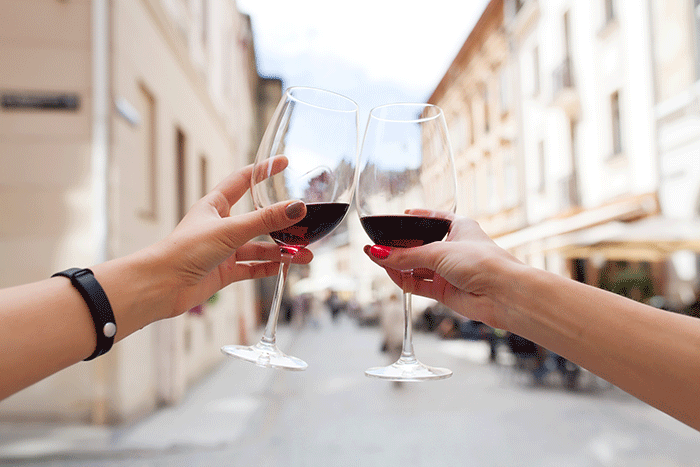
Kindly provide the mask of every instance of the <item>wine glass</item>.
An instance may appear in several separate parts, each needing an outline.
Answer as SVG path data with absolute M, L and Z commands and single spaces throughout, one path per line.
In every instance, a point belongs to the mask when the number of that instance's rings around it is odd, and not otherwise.
M 298 199 L 306 203 L 307 215 L 293 226 L 269 234 L 280 247 L 281 257 L 279 274 L 268 320 L 261 340 L 253 346 L 227 345 L 221 348 L 224 353 L 262 366 L 302 371 L 309 365 L 301 359 L 283 354 L 276 345 L 276 330 L 281 301 L 288 270 L 293 256 L 301 249 L 329 234 L 345 217 L 354 193 L 358 150 L 358 105 L 348 98 L 332 92 L 308 87 L 290 87 L 284 94 L 264 134 L 257 153 L 251 181 L 251 190 L 255 207 L 259 209 L 281 201 Z M 278 171 L 283 164 L 288 164 L 284 170 Z
M 436 211 L 455 212 L 456 177 L 444 114 L 440 108 L 432 104 L 401 103 L 381 106 L 371 110 L 360 155 L 358 185 L 356 196 L 357 211 L 364 230 L 375 244 L 401 248 L 415 247 L 444 239 L 452 222 L 439 216 Z M 417 381 L 446 378 L 452 375 L 452 370 L 424 365 L 416 359 L 412 342 L 412 270 L 401 271 L 403 296 L 404 322 L 402 353 L 395 363 L 386 367 L 371 368 L 365 371 L 367 376 L 399 381 Z

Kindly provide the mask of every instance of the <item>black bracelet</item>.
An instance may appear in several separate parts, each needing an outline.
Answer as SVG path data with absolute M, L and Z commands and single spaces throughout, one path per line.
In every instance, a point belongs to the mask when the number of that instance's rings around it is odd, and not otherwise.
M 97 339 L 96 340 L 96 348 L 92 355 L 85 359 L 85 361 L 91 360 L 105 353 L 110 350 L 114 342 L 114 338 L 117 330 L 114 315 L 108 299 L 103 289 L 94 276 L 90 269 L 71 268 L 54 274 L 51 277 L 61 276 L 69 278 L 73 286 L 79 291 L 90 311 L 95 327 Z

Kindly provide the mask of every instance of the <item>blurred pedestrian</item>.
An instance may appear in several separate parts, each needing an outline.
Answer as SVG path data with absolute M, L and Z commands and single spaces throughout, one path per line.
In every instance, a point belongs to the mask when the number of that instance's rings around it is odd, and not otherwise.
M 295 327 L 299 329 L 303 328 L 308 318 L 309 306 L 310 301 L 309 294 L 305 293 L 296 295 L 292 300 L 293 305 L 292 318 Z
M 388 298 L 382 301 L 380 311 L 380 325 L 382 333 L 381 350 L 384 354 L 388 356 L 389 364 L 392 364 L 398 360 L 402 353 L 403 344 L 404 314 L 403 304 L 397 292 L 393 292 Z M 401 387 L 400 381 L 394 381 L 394 387 Z
M 320 329 L 322 325 L 322 321 L 325 313 L 324 313 L 326 309 L 323 302 L 313 294 L 310 294 L 308 304 L 308 313 L 309 321 L 313 329 Z
M 389 356 L 392 364 L 401 356 L 403 341 L 403 333 L 404 319 L 403 306 L 398 294 L 394 292 L 386 299 L 382 301 L 380 311 L 380 325 L 382 333 L 381 347 L 381 351 Z
M 334 323 L 337 322 L 344 305 L 338 294 L 335 290 L 331 290 L 326 301 L 326 304 L 330 311 L 332 320 Z

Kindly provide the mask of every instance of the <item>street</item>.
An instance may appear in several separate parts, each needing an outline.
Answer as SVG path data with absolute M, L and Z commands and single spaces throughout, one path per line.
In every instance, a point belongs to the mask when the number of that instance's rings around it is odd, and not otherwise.
M 416 356 L 425 363 L 451 368 L 455 375 L 443 381 L 396 384 L 364 377 L 365 368 L 390 362 L 380 351 L 379 328 L 361 327 L 345 316 L 336 324 L 327 319 L 317 328 L 309 326 L 299 330 L 287 325 L 279 329 L 280 348 L 309 362 L 308 371 L 294 372 L 264 369 L 222 356 L 222 366 L 192 390 L 180 406 L 167 408 L 131 426 L 113 428 L 24 426 L 0 423 L 0 465 L 77 466 L 392 466 L 397 465 L 420 466 L 468 465 L 491 466 L 672 466 L 700 466 L 700 434 L 589 374 L 584 374 L 580 390 L 568 392 L 554 377 L 541 386 L 534 386 L 528 377 L 509 366 L 506 354 L 498 364 L 488 364 L 486 342 L 446 341 L 425 333 L 415 333 Z

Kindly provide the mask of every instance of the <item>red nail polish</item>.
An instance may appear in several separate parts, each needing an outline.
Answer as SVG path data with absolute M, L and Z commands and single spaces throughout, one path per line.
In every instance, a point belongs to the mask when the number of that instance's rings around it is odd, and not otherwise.
M 389 255 L 391 251 L 391 248 L 389 247 L 384 246 L 380 245 L 373 245 L 370 249 L 370 254 L 376 258 L 379 259 L 386 259 Z

